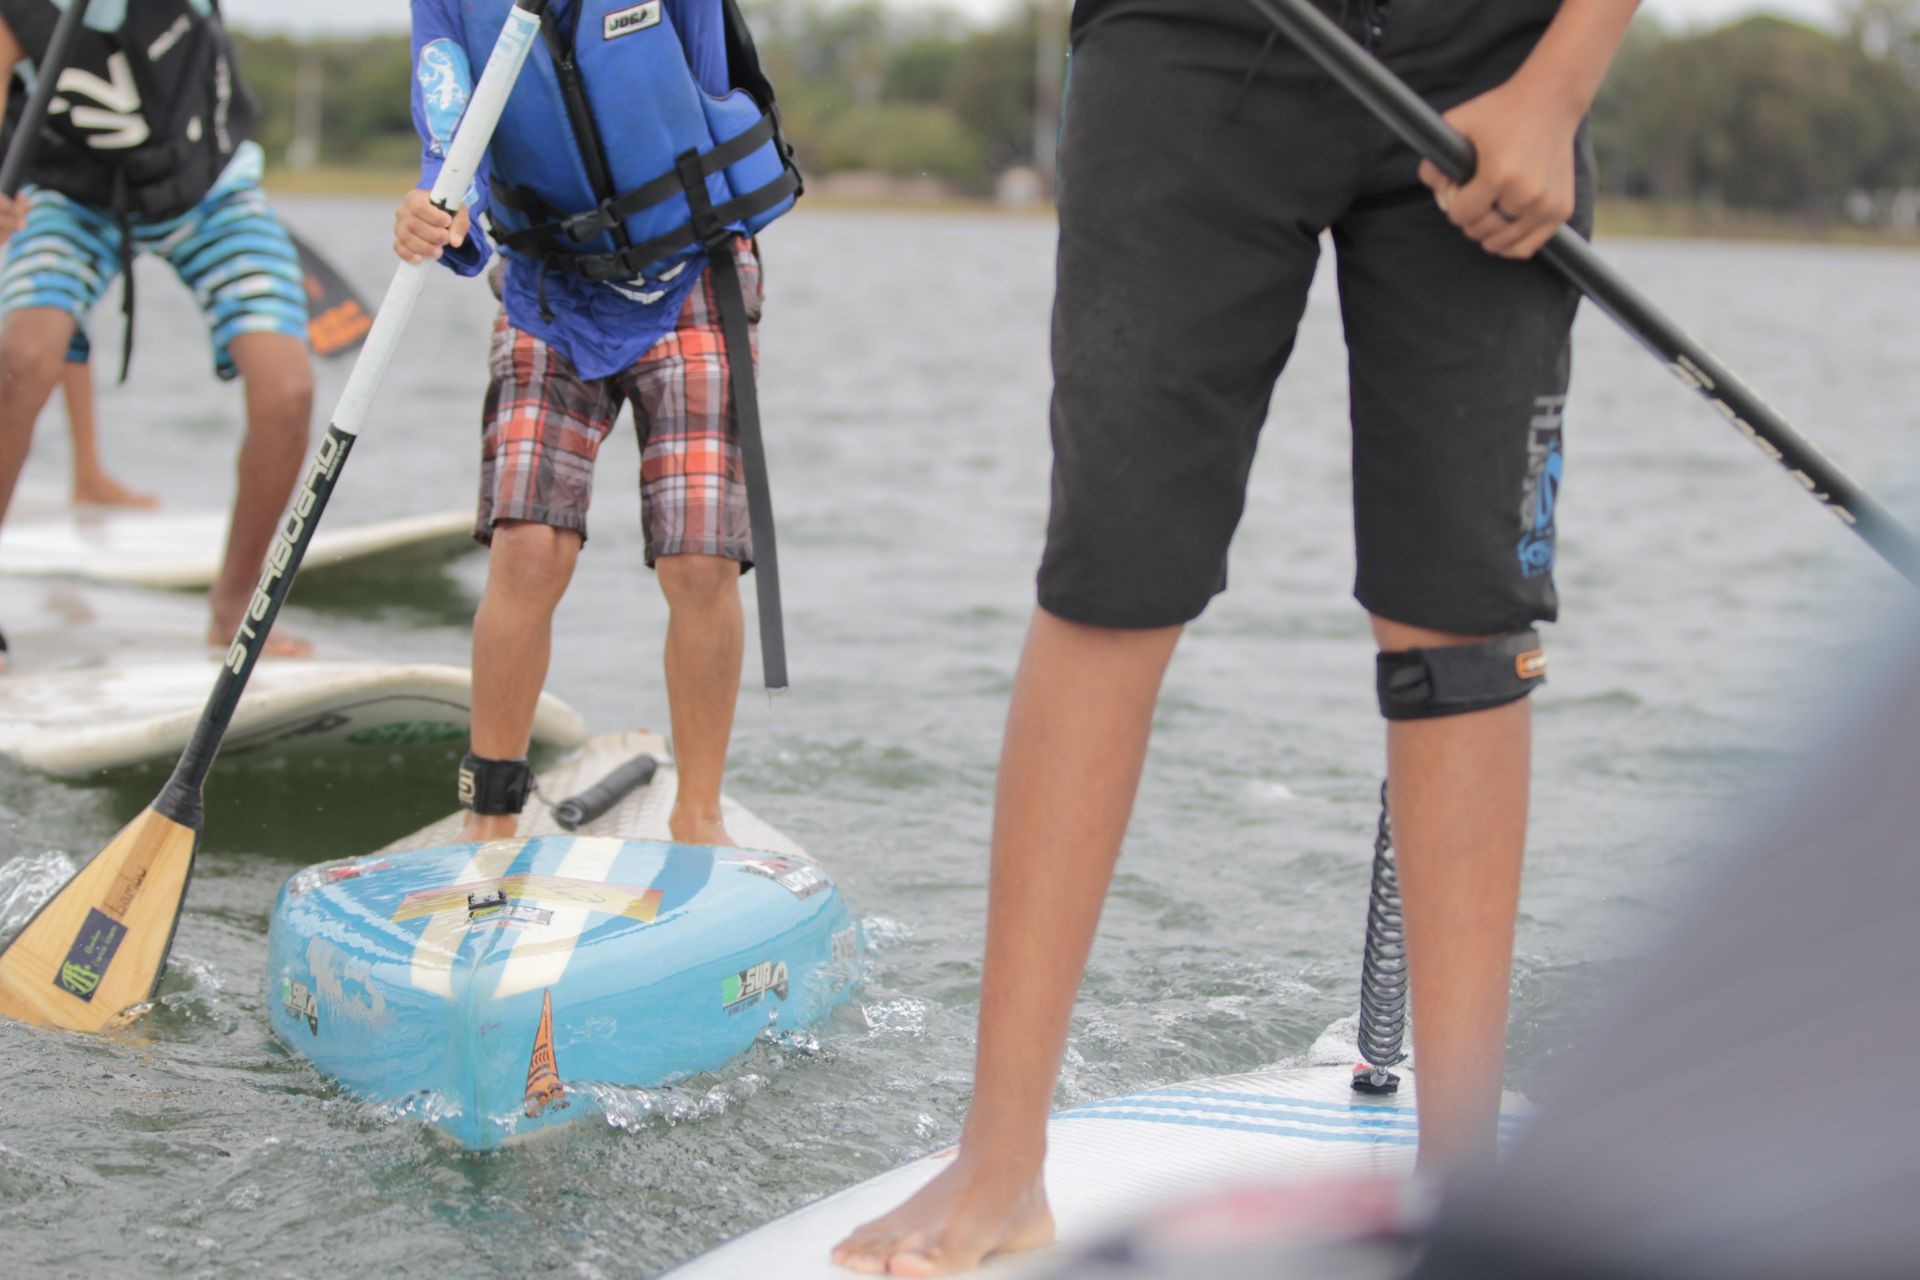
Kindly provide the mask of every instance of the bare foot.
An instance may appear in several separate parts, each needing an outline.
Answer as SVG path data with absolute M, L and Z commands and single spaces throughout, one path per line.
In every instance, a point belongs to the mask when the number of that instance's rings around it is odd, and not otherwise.
M 248 602 L 229 608 L 216 601 L 211 602 L 212 616 L 208 633 L 208 644 L 224 651 L 230 646 L 244 616 Z M 290 633 L 277 624 L 268 637 L 262 651 L 262 657 L 289 658 L 305 658 L 312 655 L 315 646 L 309 639 Z
M 88 505 L 145 509 L 159 509 L 162 501 L 156 496 L 131 490 L 103 472 L 95 472 L 85 476 L 76 475 L 73 484 L 71 500 L 75 506 Z
M 461 842 L 481 842 L 516 838 L 518 831 L 518 815 L 484 815 L 468 812 L 460 837 Z
M 1037 1168 L 987 1165 L 969 1160 L 964 1151 L 957 1160 L 898 1209 L 858 1228 L 832 1250 L 833 1262 L 862 1274 L 925 1277 L 950 1275 L 970 1270 L 992 1255 L 1037 1249 L 1053 1242 L 1056 1229 Z
M 703 814 L 683 810 L 677 805 L 669 817 L 669 830 L 672 841 L 677 844 L 735 847 L 726 829 L 718 813 Z

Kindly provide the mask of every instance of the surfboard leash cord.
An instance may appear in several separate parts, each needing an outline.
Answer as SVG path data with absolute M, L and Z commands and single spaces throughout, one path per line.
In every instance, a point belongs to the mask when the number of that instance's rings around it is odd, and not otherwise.
M 1407 1058 L 1404 1050 L 1409 985 L 1404 923 L 1387 797 L 1386 782 L 1380 788 L 1380 814 L 1376 832 L 1362 970 L 1357 1040 L 1364 1065 L 1355 1068 L 1353 1088 L 1362 1093 L 1385 1094 L 1396 1091 L 1400 1080 L 1389 1069 Z

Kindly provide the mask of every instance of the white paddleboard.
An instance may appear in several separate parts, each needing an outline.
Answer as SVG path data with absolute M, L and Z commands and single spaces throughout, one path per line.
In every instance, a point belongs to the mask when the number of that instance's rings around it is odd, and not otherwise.
M 577 752 L 537 775 L 540 795 L 530 798 L 519 824 L 519 835 L 524 838 L 566 834 L 553 817 L 551 806 L 584 791 L 639 754 L 653 755 L 659 766 L 651 782 L 631 793 L 605 814 L 570 834 L 671 842 L 668 821 L 677 792 L 677 776 L 665 738 L 653 732 L 637 731 L 593 736 Z M 724 794 L 721 813 L 728 832 L 739 848 L 807 858 L 796 842 Z M 465 819 L 465 812 L 455 812 L 380 851 L 395 852 L 456 844 Z
M 1266 1070 L 1169 1086 L 1062 1111 L 1049 1121 L 1046 1181 L 1059 1239 L 1050 1249 L 992 1259 L 975 1274 L 999 1278 L 1032 1275 L 1060 1265 L 1064 1253 L 1097 1242 L 1149 1211 L 1227 1188 L 1364 1176 L 1401 1175 L 1412 1170 L 1416 1136 L 1413 1075 L 1403 1070 L 1399 1093 L 1377 1099 L 1353 1093 L 1346 1065 Z M 830 1250 L 856 1226 L 890 1212 L 947 1166 L 955 1153 L 949 1149 L 820 1200 L 691 1260 L 667 1274 L 675 1280 L 846 1280 L 852 1273 L 831 1263 Z M 1523 1099 L 1509 1093 L 1503 1105 L 1503 1135 L 1529 1110 Z
M 13 648 L 0 683 L 0 755 L 56 776 L 83 777 L 107 771 L 168 764 L 184 749 L 219 670 L 220 652 L 204 644 L 206 614 L 199 603 L 174 597 L 55 583 L 13 583 L 0 590 L 0 612 Z M 471 683 L 469 669 L 451 665 L 376 661 L 341 652 L 322 643 L 318 660 L 262 660 L 250 680 L 222 749 L 222 761 L 328 753 L 383 762 L 393 750 L 450 744 L 465 738 L 470 721 Z M 567 749 L 585 739 L 580 715 L 555 697 L 544 695 L 535 714 L 534 740 L 542 749 Z
M 98 582 L 184 590 L 204 590 L 216 580 L 223 562 L 229 516 L 224 512 L 177 512 L 85 507 L 56 510 L 28 507 L 0 529 L 0 573 L 16 576 L 71 577 Z M 301 577 L 398 560 L 441 561 L 478 546 L 472 540 L 472 511 L 448 511 L 350 526 L 321 525 L 308 548 L 301 568 Z

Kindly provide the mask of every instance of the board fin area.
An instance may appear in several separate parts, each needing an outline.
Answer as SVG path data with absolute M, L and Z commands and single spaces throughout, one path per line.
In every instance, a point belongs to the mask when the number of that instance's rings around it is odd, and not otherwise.
M 149 809 L 140 814 L 58 892 L 0 952 L 0 1015 L 59 1029 L 97 1032 L 120 1021 L 125 1011 L 150 999 L 157 985 L 179 913 L 199 835 L 196 829 Z

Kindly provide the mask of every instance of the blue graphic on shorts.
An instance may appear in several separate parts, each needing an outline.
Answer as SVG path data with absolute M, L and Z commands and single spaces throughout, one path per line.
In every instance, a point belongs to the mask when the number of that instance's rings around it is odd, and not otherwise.
M 434 157 L 444 159 L 459 121 L 468 103 L 472 81 L 471 68 L 465 51 L 453 40 L 441 37 L 422 47 L 418 60 L 417 76 Z
M 1517 545 L 1523 576 L 1532 578 L 1552 571 L 1555 557 L 1555 534 L 1554 511 L 1563 468 L 1563 458 L 1557 443 L 1549 451 L 1541 474 L 1534 486 L 1532 525 Z
M 1555 563 L 1557 498 L 1564 467 L 1561 441 L 1564 395 L 1538 398 L 1528 440 L 1528 471 L 1524 482 L 1520 523 L 1524 531 L 1516 547 L 1523 576 L 1530 579 L 1550 573 Z

